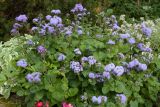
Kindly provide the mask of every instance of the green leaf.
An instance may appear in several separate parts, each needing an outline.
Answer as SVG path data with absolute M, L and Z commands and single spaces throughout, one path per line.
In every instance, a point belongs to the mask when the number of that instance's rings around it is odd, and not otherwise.
M 44 92 L 42 91 L 38 91 L 40 92 L 36 92 L 35 95 L 35 100 L 39 101 L 40 100 L 43 98 L 44 94 Z
M 68 95 L 71 96 L 75 96 L 78 92 L 78 88 L 70 88 L 68 92 Z
M 18 96 L 23 96 L 24 95 L 24 91 L 22 90 L 18 90 L 17 93 Z
M 115 104 L 111 102 L 107 102 L 107 106 L 105 107 L 116 107 L 116 105 Z
M 130 107 L 138 107 L 138 103 L 135 99 L 135 101 L 130 101 Z
M 110 90 L 110 85 L 109 84 L 104 86 L 103 85 L 102 92 L 103 94 L 107 94 Z
M 0 83 L 2 81 L 6 81 L 6 79 L 5 75 L 1 73 L 0 76 Z

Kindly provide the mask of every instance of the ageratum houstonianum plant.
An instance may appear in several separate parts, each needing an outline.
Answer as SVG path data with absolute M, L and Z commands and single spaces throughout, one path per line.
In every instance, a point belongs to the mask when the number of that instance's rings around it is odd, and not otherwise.
M 35 102 L 49 102 L 50 106 L 56 105 L 66 107 L 123 107 L 150 107 L 157 104 L 158 97 L 158 93 L 160 90 L 160 84 L 158 79 L 159 59 L 158 48 L 153 46 L 157 45 L 153 42 L 155 37 L 158 36 L 159 25 L 152 22 L 154 21 L 142 21 L 142 23 L 135 23 L 131 24 L 126 22 L 123 14 L 118 20 L 113 14 L 111 17 L 107 16 L 103 16 L 101 23 L 94 25 L 86 18 L 88 13 L 86 9 L 80 4 L 76 4 L 74 8 L 71 10 L 71 14 L 74 14 L 75 19 L 70 21 L 70 24 L 65 25 L 65 23 L 59 15 L 62 11 L 58 10 L 52 10 L 50 15 L 43 17 L 38 17 L 33 19 L 33 26 L 31 29 L 31 36 L 27 35 L 23 37 L 16 36 L 12 39 L 19 39 L 19 45 L 12 44 L 7 42 L 1 45 L 0 61 L 1 71 L 0 73 L 1 93 L 5 98 L 9 97 L 11 92 L 16 94 L 17 96 L 21 96 L 25 98 L 26 105 L 30 107 L 34 106 Z M 25 15 L 21 15 L 16 18 L 16 22 L 13 27 L 14 30 L 11 31 L 12 35 L 20 35 L 18 29 L 26 24 L 28 17 Z M 13 52 L 17 52 L 19 54 L 14 54 L 6 50 L 12 48 L 14 48 Z M 6 61 L 1 59 L 7 59 L 9 55 L 5 53 L 9 53 L 10 60 Z M 96 17 L 101 17 L 100 15 Z M 160 21 L 156 20 L 159 23 Z

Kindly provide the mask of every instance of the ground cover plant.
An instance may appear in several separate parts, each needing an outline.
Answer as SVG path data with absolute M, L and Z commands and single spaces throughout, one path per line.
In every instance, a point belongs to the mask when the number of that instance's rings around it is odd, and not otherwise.
M 80 4 L 76 4 L 74 8 L 70 10 L 75 19 L 72 20 L 60 18 L 61 11 L 57 9 L 51 11 L 51 15 L 43 16 L 41 15 L 33 19 L 33 25 L 30 30 L 29 28 L 30 34 L 21 35 L 21 30 L 28 29 L 29 24 L 27 23 L 28 19 L 27 15 L 22 14 L 16 17 L 11 34 L 16 36 L 10 40 L 0 45 L 0 85 L 0 92 L 5 98 L 9 98 L 12 92 L 25 99 L 25 103 L 27 107 L 49 107 L 53 106 L 74 107 L 150 107 L 158 105 L 158 95 L 160 90 L 159 75 L 160 62 L 159 59 L 159 31 L 160 21 L 158 18 L 155 22 L 150 20 L 146 21 L 142 19 L 142 23 L 133 23 L 127 23 L 125 20 L 125 15 L 121 15 L 118 19 L 115 15 L 107 16 L 103 12 L 97 15 L 96 23 L 93 24 L 86 16 L 91 14 Z M 62 24 L 65 20 L 66 24 Z

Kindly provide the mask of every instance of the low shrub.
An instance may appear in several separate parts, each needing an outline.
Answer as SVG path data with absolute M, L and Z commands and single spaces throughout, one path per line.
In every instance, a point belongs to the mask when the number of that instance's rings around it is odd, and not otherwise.
M 126 22 L 124 15 L 120 16 L 119 20 L 113 15 L 109 18 L 102 13 L 97 16 L 98 21 L 95 25 L 86 18 L 89 14 L 85 8 L 80 4 L 76 4 L 74 8 L 71 11 L 75 16 L 73 21 L 68 20 L 68 24 L 64 26 L 62 19 L 58 15 L 62 12 L 59 10 L 52 10 L 50 15 L 44 17 L 40 16 L 33 19 L 34 26 L 31 29 L 31 35 L 20 36 L 19 29 L 23 29 L 27 22 L 28 18 L 26 15 L 21 15 L 16 18 L 16 23 L 11 31 L 13 35 L 17 35 L 9 41 L 0 45 L 1 50 L 0 57 L 0 64 L 1 68 L 0 75 L 1 93 L 5 98 L 9 97 L 11 92 L 15 93 L 19 96 L 25 97 L 26 106 L 28 107 L 43 105 L 70 107 L 74 106 L 79 107 L 83 106 L 88 107 L 128 107 L 126 106 L 135 107 L 150 107 L 157 104 L 158 96 L 158 92 L 160 91 L 159 74 L 158 70 L 160 66 L 159 61 L 159 49 L 158 45 L 159 25 L 160 21 L 156 19 L 156 24 L 152 21 L 146 21 L 142 20 L 142 23 L 135 23 L 131 24 Z

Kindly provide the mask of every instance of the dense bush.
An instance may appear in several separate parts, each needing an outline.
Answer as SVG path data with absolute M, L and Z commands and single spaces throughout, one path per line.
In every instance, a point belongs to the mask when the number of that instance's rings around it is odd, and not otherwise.
M 88 1 L 82 0 L 44 0 L 46 1 L 40 0 L 13 0 L 1 0 L 0 3 L 0 25 L 1 23 L 0 30 L 0 40 L 4 40 L 4 41 L 8 40 L 11 36 L 10 36 L 9 32 L 12 26 L 14 17 L 15 17 L 20 14 L 27 14 L 30 18 L 31 19 L 35 17 L 37 13 L 38 14 L 42 14 L 46 15 L 48 14 L 47 12 L 51 11 L 51 9 L 55 8 L 62 9 L 60 10 L 64 13 L 63 18 L 68 13 L 70 8 L 74 6 L 75 3 L 80 2 L 92 13 L 94 13 L 92 17 L 96 14 L 102 11 L 109 12 L 107 11 L 112 12 L 116 15 L 126 14 L 128 18 L 129 17 L 134 17 L 139 20 L 139 16 L 140 17 L 152 18 L 159 17 L 160 14 L 159 13 L 160 7 L 159 0 L 86 0 Z
M 146 21 L 142 20 L 142 23 L 136 23 L 130 24 L 125 21 L 125 15 L 121 15 L 118 21 L 115 16 L 107 17 L 103 12 L 97 16 L 97 21 L 95 25 L 87 19 L 88 12 L 81 4 L 77 4 L 71 11 L 74 17 L 73 21 L 68 19 L 67 25 L 64 25 L 62 19 L 58 15 L 62 12 L 59 10 L 52 10 L 50 15 L 44 17 L 40 16 L 33 19 L 33 26 L 30 32 L 32 36 L 28 35 L 22 36 L 19 30 L 21 29 L 25 30 L 28 18 L 26 15 L 21 15 L 16 18 L 16 22 L 13 26 L 12 35 L 17 35 L 9 41 L 0 45 L 0 65 L 1 69 L 0 74 L 1 94 L 6 98 L 9 98 L 11 92 L 16 93 L 18 96 L 25 97 L 25 101 L 28 107 L 32 107 L 37 102 L 36 104 L 42 104 L 47 101 L 51 106 L 56 105 L 60 107 L 62 103 L 64 107 L 69 104 L 78 107 L 84 106 L 89 107 L 123 107 L 127 106 L 134 107 L 151 107 L 157 104 L 158 97 L 158 93 L 160 90 L 160 84 L 158 79 L 159 73 L 158 71 L 160 67 L 159 58 L 159 33 L 160 20 L 156 20 L 155 23 L 150 20 Z

